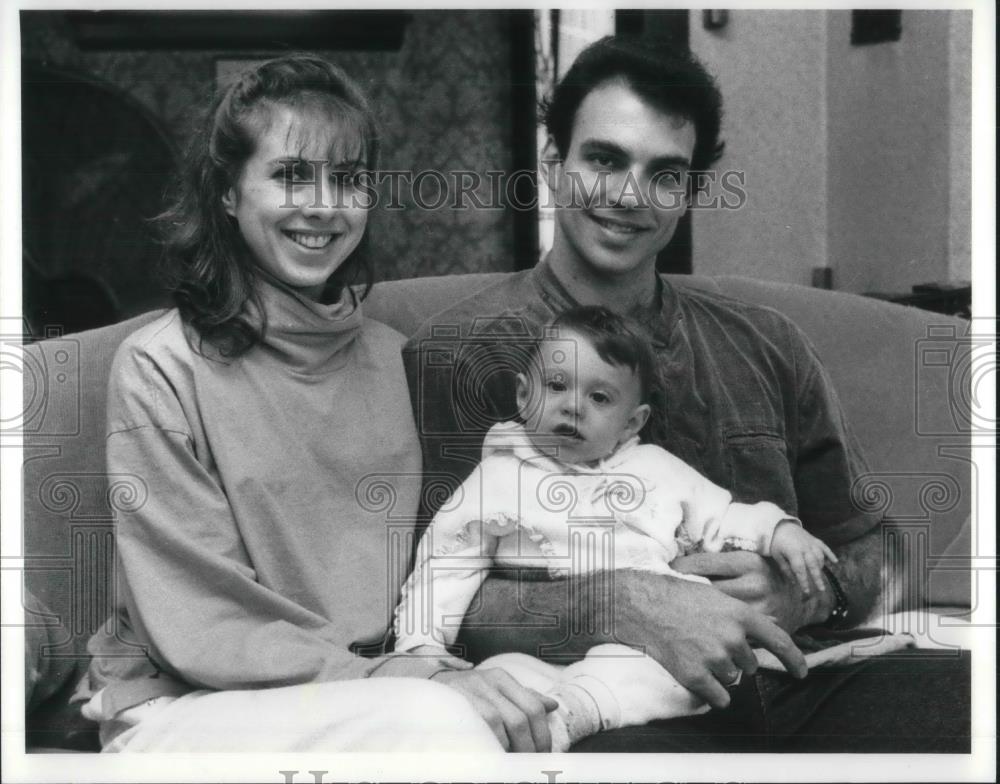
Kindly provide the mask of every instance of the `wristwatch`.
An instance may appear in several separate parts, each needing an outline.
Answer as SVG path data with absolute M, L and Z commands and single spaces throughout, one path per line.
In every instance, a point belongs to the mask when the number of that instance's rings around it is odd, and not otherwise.
M 830 585 L 835 601 L 834 607 L 823 625 L 831 629 L 843 629 L 849 625 L 849 604 L 845 593 L 838 579 L 827 565 L 822 570 Z

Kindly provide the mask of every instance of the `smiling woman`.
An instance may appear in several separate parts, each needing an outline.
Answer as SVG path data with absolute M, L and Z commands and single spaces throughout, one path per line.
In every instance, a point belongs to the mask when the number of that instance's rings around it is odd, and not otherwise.
M 261 338 L 240 314 L 249 301 L 258 307 L 256 277 L 272 278 L 313 300 L 334 301 L 347 284 L 372 278 L 363 245 L 368 205 L 353 189 L 353 172 L 377 166 L 378 137 L 374 116 L 365 96 L 338 68 L 318 58 L 297 57 L 258 64 L 220 92 L 188 146 L 175 201 L 164 222 L 176 302 L 185 318 L 226 353 L 241 354 Z
M 352 751 L 501 750 L 501 732 L 481 719 L 482 706 L 507 701 L 512 722 L 532 710 L 538 723 L 544 715 L 543 702 L 511 679 L 473 672 L 460 659 L 389 654 L 385 635 L 400 580 L 391 567 L 398 555 L 387 553 L 384 510 L 364 506 L 357 489 L 366 478 L 385 476 L 401 514 L 412 520 L 417 508 L 421 460 L 400 354 L 402 335 L 363 316 L 360 299 L 349 285 L 367 269 L 359 253 L 369 208 L 352 173 L 375 164 L 377 132 L 366 99 L 342 71 L 318 57 L 294 56 L 258 65 L 216 98 L 188 151 L 175 204 L 164 219 L 176 308 L 127 337 L 116 353 L 108 389 L 107 459 L 109 475 L 127 474 L 143 481 L 147 500 L 120 515 L 116 543 L 121 566 L 113 619 L 93 636 L 85 717 L 98 721 L 104 751 Z M 429 680 L 446 670 L 456 672 L 446 685 Z

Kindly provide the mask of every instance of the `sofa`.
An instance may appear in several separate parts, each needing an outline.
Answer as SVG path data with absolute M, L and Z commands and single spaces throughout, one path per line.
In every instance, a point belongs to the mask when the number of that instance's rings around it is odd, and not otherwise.
M 892 556 L 882 607 L 948 607 L 953 614 L 973 606 L 969 568 L 973 537 L 969 520 L 974 494 L 974 466 L 970 461 L 967 321 L 850 294 L 736 277 L 675 276 L 673 285 L 699 287 L 780 310 L 803 328 L 815 344 L 832 377 L 848 419 L 871 465 L 854 490 L 857 503 L 883 513 L 893 523 L 883 528 Z M 111 326 L 67 336 L 56 336 L 24 347 L 21 357 L 24 386 L 23 423 L 23 540 L 27 749 L 31 750 L 97 751 L 96 725 L 83 719 L 71 697 L 88 662 L 85 646 L 90 635 L 106 620 L 113 602 L 115 515 L 139 500 L 127 477 L 106 476 L 104 461 L 106 382 L 112 357 L 122 338 L 157 315 L 151 313 Z M 501 272 L 377 283 L 364 306 L 368 315 L 410 335 L 429 316 L 497 281 Z

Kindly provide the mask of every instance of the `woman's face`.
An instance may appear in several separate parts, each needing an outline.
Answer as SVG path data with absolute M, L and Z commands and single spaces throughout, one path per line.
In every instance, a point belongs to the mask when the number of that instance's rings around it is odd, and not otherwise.
M 264 113 L 254 154 L 247 160 L 234 187 L 223 198 L 224 209 L 234 218 L 257 265 L 311 299 L 318 299 L 328 278 L 341 266 L 359 244 L 366 227 L 368 203 L 365 191 L 357 186 L 355 173 L 364 167 L 362 144 L 350 133 L 345 133 L 320 112 L 303 113 L 279 104 Z

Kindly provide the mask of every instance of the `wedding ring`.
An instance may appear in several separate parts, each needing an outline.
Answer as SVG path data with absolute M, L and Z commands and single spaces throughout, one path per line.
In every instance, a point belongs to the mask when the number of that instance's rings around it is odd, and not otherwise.
M 742 670 L 737 670 L 735 675 L 730 682 L 726 683 L 725 686 L 728 690 L 729 689 L 737 687 L 740 683 L 742 678 L 743 672 Z

